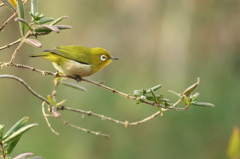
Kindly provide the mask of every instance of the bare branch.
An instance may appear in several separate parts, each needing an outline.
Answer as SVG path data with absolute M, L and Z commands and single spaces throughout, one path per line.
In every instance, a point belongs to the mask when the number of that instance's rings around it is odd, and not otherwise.
M 121 121 L 108 117 L 107 117 L 103 115 L 97 114 L 90 111 L 87 111 L 76 109 L 71 108 L 63 106 L 62 107 L 58 107 L 57 110 L 66 110 L 75 112 L 84 114 L 88 116 L 94 116 L 99 118 L 103 120 L 107 120 L 118 124 L 124 125 L 126 127 L 130 126 L 134 126 L 148 121 L 152 119 L 161 114 L 161 113 L 162 112 L 158 111 L 152 115 L 142 120 L 135 122 L 130 123 L 127 121 Z
M 12 75 L 0 75 L 0 78 L 4 78 L 13 79 L 19 82 L 27 88 L 30 92 L 31 93 L 35 96 L 48 104 L 50 104 L 49 101 L 37 93 L 33 90 L 32 89 L 32 88 L 25 83 L 23 79 L 22 81 L 22 79 Z
M 50 116 L 54 116 L 52 115 L 46 114 L 45 111 L 44 106 L 45 102 L 43 102 L 42 105 L 42 112 L 45 119 L 47 123 L 47 124 L 51 131 L 57 135 L 59 135 L 59 133 L 54 130 L 51 125 L 50 122 L 49 122 L 47 117 Z
M 0 47 L 0 50 L 2 50 L 10 47 L 18 43 L 23 39 L 21 38 L 17 40 L 2 47 Z
M 61 119 L 64 124 L 71 127 L 81 130 L 87 133 L 91 133 L 97 135 L 103 136 L 107 138 L 108 139 L 109 139 L 109 135 L 107 134 L 102 134 L 101 132 L 97 132 L 93 131 L 83 128 L 70 124 L 68 123 L 70 122 L 65 121 L 62 119 Z
M 13 15 L 6 20 L 0 28 L 0 31 L 5 27 L 10 20 L 16 16 L 18 12 L 16 11 Z
M 26 39 L 29 35 L 31 33 L 30 29 L 27 33 L 22 39 L 20 43 L 16 49 L 15 50 L 13 54 L 12 53 L 12 57 L 9 63 L 12 64 L 14 60 L 16 55 L 20 48 L 24 43 L 24 39 Z

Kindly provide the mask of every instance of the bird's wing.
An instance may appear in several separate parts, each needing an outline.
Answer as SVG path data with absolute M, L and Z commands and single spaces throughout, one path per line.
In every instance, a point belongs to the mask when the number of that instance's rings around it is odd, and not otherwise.
M 46 52 L 50 52 L 61 56 L 71 60 L 85 64 L 90 64 L 90 55 L 91 53 L 89 48 L 82 46 L 73 45 L 69 46 L 62 46 L 56 47 L 52 49 L 43 51 Z

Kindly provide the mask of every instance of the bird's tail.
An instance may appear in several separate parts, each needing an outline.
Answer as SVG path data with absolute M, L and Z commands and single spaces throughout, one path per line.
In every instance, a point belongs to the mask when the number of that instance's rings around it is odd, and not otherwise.
M 28 57 L 44 57 L 48 55 L 43 54 L 34 54 L 36 55 L 31 55 Z

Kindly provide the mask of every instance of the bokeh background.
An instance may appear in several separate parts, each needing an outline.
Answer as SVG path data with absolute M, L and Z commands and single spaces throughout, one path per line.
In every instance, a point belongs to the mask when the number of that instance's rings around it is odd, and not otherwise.
M 103 137 L 90 134 L 63 125 L 61 121 L 56 119 L 50 119 L 53 128 L 60 133 L 60 136 L 53 134 L 48 127 L 41 112 L 41 101 L 28 92 L 23 86 L 14 80 L 0 79 L 0 123 L 5 125 L 5 130 L 9 129 L 14 123 L 24 116 L 30 116 L 30 123 L 39 123 L 39 127 L 34 127 L 23 136 L 13 153 L 13 156 L 26 152 L 32 152 L 38 156 L 42 156 L 48 159 L 90 158 L 97 159 L 129 159 L 135 158 L 142 159 L 149 158 L 153 159 L 157 158 L 166 159 L 172 158 L 199 159 L 222 159 L 227 158 L 226 154 L 228 143 L 233 127 L 238 126 L 240 122 L 239 74 L 240 62 L 240 0 L 181 0 L 177 1 L 161 0 L 107 0 L 103 1 L 93 0 L 80 0 L 64 1 L 53 0 L 49 1 L 39 1 L 39 11 L 47 16 L 56 18 L 67 14 L 70 18 L 63 20 L 60 24 L 71 25 L 73 29 L 63 31 L 59 34 L 53 33 L 47 36 L 38 37 L 44 46 L 39 49 L 26 44 L 20 50 L 16 58 L 16 62 L 35 67 L 44 70 L 55 71 L 50 62 L 44 59 L 33 59 L 28 56 L 59 45 L 81 45 L 89 47 L 102 47 L 109 51 L 112 55 L 121 58 L 104 69 L 88 78 L 95 81 L 106 81 L 105 85 L 126 93 L 131 94 L 136 89 L 148 88 L 160 84 L 164 86 L 157 92 L 164 95 L 173 102 L 178 99 L 166 91 L 170 89 L 180 92 L 195 82 L 199 76 L 201 81 L 197 90 L 200 94 L 199 101 L 215 103 L 215 108 L 192 107 L 187 111 L 169 111 L 154 119 L 134 127 L 125 128 L 121 125 L 91 117 L 69 112 L 61 112 L 64 119 L 79 126 L 96 131 L 109 134 L 111 139 L 107 140 Z M 123 121 L 137 121 L 153 114 L 157 109 L 151 106 L 142 104 L 136 105 L 134 101 L 122 97 L 82 81 L 79 85 L 84 86 L 88 91 L 82 92 L 63 86 L 59 86 L 57 97 L 58 101 L 68 99 L 66 106 L 84 110 L 88 110 Z M 53 76 L 44 76 L 38 73 L 23 69 L 6 67 L 0 70 L 0 74 L 10 74 L 22 78 L 37 92 L 45 97 L 52 92 L 53 85 Z M 0 47 L 18 39 L 20 35 L 17 23 L 12 20 L 0 34 Z M 0 61 L 9 61 L 16 46 L 0 51 Z M 0 20 L 1 24 L 13 13 L 5 7 L 0 7 Z M 26 6 L 26 13 L 30 12 L 30 2 Z

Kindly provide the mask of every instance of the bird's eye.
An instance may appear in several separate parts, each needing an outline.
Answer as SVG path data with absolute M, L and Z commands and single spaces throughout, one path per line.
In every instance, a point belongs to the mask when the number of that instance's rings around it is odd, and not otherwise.
M 108 58 L 104 55 L 101 55 L 100 58 L 103 62 L 104 61 Z

